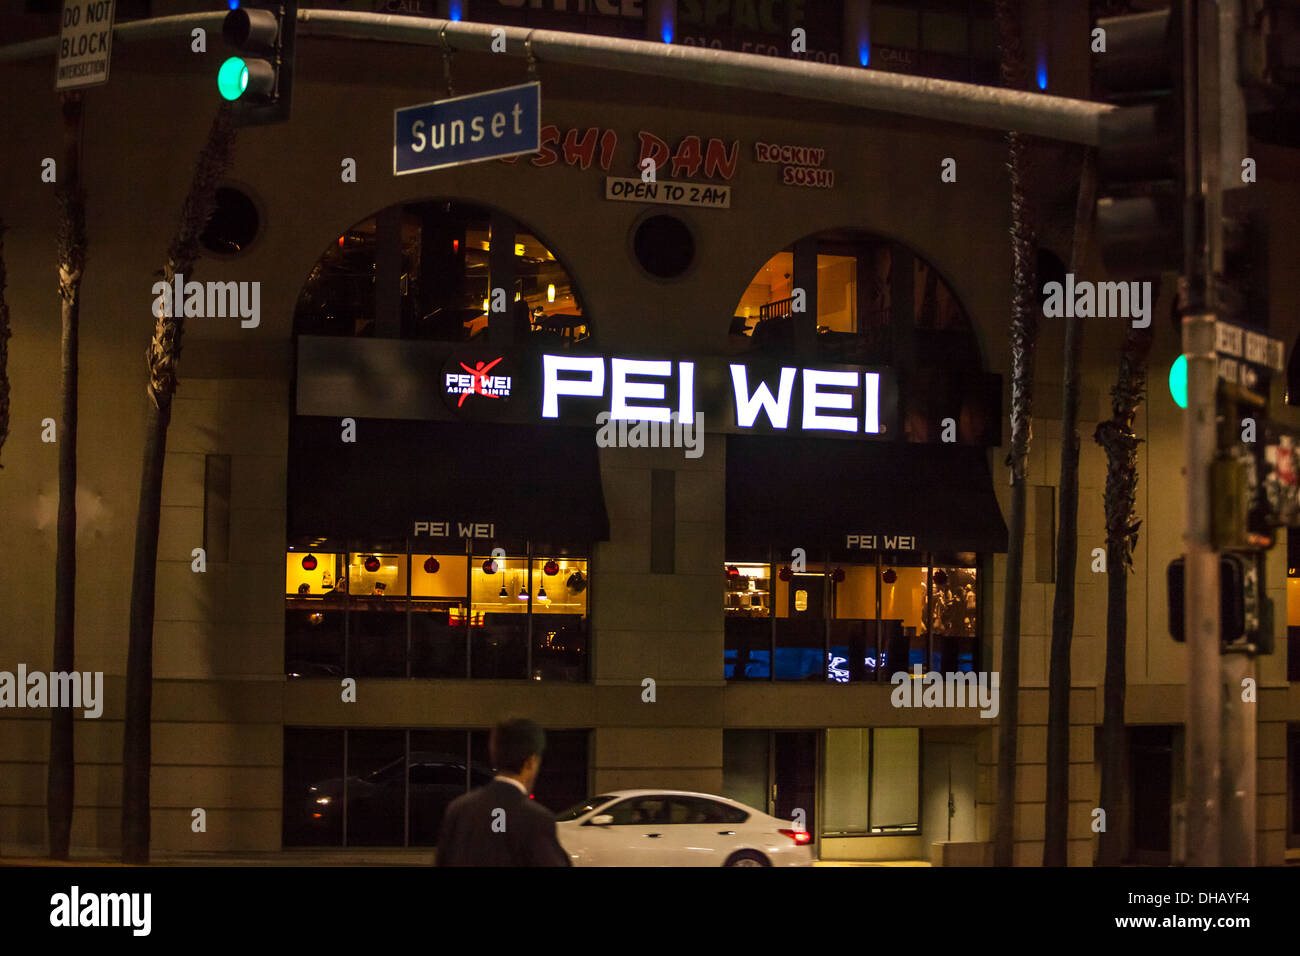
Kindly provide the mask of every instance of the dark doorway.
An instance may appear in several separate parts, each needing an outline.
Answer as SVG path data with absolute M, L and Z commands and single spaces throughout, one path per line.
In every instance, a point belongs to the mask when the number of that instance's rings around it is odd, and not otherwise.
M 1129 729 L 1132 776 L 1133 814 L 1133 863 L 1152 865 L 1169 865 L 1171 844 L 1171 811 L 1173 768 L 1173 727 L 1158 727 L 1134 727 Z
M 801 821 L 809 833 L 816 834 L 815 812 L 817 771 L 817 744 L 819 734 L 815 731 L 776 731 L 774 735 L 773 760 L 773 796 L 771 813 L 779 819 Z
M 1287 767 L 1287 803 L 1288 809 L 1287 848 L 1300 847 L 1300 725 L 1292 724 L 1288 728 Z

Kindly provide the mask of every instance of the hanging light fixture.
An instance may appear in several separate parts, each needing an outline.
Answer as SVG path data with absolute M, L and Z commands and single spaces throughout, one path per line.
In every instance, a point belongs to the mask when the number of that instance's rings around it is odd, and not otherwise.
M 424 563 L 424 569 L 426 573 L 431 574 L 437 573 L 440 567 L 440 564 L 436 557 L 430 556 Z
M 556 298 L 556 288 L 553 283 L 548 285 L 547 290 L 547 301 L 550 303 L 554 303 Z
M 497 570 L 497 566 L 495 560 L 490 558 L 483 562 L 482 569 L 485 574 L 494 574 Z
M 379 571 L 381 563 L 378 557 L 372 555 L 365 558 L 363 567 L 366 571 L 372 573 Z
M 882 575 L 882 580 L 887 584 L 892 584 L 896 582 L 897 578 L 897 574 L 894 569 L 890 568 L 884 571 Z
M 517 596 L 519 600 L 527 601 L 529 597 L 524 580 L 521 576 L 521 583 L 518 595 Z
M 503 583 L 498 594 L 499 598 L 506 599 L 510 596 L 509 595 L 506 587 Z
M 539 585 L 539 588 L 537 594 L 537 599 L 544 602 L 549 600 L 543 583 Z
M 312 571 L 316 568 L 318 563 L 316 558 L 313 554 L 309 554 L 303 558 L 301 563 L 303 568 L 308 571 Z
M 554 576 L 558 574 L 560 569 L 559 563 L 553 558 L 546 562 L 543 569 L 544 574 L 548 576 Z

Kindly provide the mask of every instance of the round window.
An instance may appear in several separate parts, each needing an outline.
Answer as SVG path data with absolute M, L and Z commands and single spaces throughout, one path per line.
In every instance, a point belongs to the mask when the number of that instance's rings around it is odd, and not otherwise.
M 633 241 L 633 250 L 639 265 L 656 278 L 669 279 L 681 276 L 691 265 L 694 259 L 695 247 L 693 235 L 685 223 L 677 217 L 669 215 L 656 215 L 643 220 L 636 228 Z
M 247 249 L 257 235 L 260 225 L 260 217 L 256 206 L 251 198 L 239 189 L 232 186 L 223 186 L 216 189 L 216 207 L 200 241 L 206 251 L 220 255 L 235 255 Z

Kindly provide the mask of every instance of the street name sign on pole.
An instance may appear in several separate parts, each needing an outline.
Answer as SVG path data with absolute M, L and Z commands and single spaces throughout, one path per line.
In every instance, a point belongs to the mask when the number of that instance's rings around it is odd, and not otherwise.
M 103 84 L 108 81 L 114 16 L 114 0 L 65 0 L 62 13 L 57 62 L 55 91 L 65 91 Z
M 540 83 L 532 82 L 517 86 L 466 95 L 394 110 L 394 176 L 490 160 L 535 153 L 540 150 Z

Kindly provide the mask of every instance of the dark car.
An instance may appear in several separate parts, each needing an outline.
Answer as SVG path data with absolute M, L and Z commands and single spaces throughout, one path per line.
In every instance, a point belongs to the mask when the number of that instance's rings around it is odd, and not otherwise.
M 409 845 L 433 846 L 446 809 L 453 799 L 492 780 L 494 773 L 480 763 L 467 766 L 463 756 L 419 751 L 411 753 L 410 763 L 401 758 L 367 774 L 346 777 L 347 845 L 401 845 L 407 798 L 403 769 L 409 782 Z M 344 800 L 344 778 L 330 778 L 312 784 L 302 799 L 300 820 L 312 831 L 323 834 L 339 832 Z

